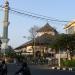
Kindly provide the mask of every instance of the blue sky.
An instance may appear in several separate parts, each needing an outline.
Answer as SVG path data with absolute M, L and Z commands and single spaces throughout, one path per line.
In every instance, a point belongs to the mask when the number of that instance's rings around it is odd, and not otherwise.
M 34 13 L 41 15 L 47 16 L 49 17 L 56 18 L 60 20 L 68 20 L 68 21 L 70 20 L 74 20 L 75 18 L 75 9 L 74 11 L 75 5 L 75 0 L 9 0 L 9 4 L 11 8 L 20 9 L 18 10 L 23 10 Z M 27 38 L 23 38 L 23 36 L 24 36 L 28 37 L 29 35 L 29 29 L 35 25 L 38 25 L 36 26 L 41 27 L 47 23 L 47 22 L 46 20 L 42 20 L 33 18 L 27 16 L 23 16 L 22 14 L 22 16 L 11 12 L 9 14 L 9 22 L 10 20 L 9 31 L 8 29 L 9 33 L 9 36 L 8 36 L 10 40 L 9 41 L 9 45 L 13 46 L 14 48 L 22 44 L 27 41 Z M 63 27 L 64 27 L 66 23 L 52 22 L 51 20 L 49 23 L 51 26 L 56 28 L 57 30 L 58 31 L 62 33 L 64 32 Z M 3 25 L 2 27 L 3 16 L 3 12 L 0 8 L 0 32 L 1 36 L 2 34 Z M 0 5 L 3 5 L 4 4 L 4 0 L 0 0 Z

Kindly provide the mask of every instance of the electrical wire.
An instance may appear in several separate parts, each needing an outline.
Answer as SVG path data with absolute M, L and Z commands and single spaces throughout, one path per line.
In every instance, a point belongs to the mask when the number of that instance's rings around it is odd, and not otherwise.
M 31 12 L 23 11 L 25 10 L 20 10 L 13 8 L 9 8 L 9 12 L 10 11 L 17 14 L 25 16 L 28 16 L 34 18 L 45 20 L 50 21 L 62 22 L 66 22 L 65 23 L 70 21 L 61 20 L 54 18 L 49 17 L 37 14 Z M 1 8 L 5 8 L 1 5 L 0 6 Z

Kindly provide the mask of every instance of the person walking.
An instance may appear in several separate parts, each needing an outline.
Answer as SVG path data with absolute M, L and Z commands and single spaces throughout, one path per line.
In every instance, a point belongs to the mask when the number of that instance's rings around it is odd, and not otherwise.
M 30 69 L 25 61 L 24 63 L 23 61 L 22 66 L 15 74 L 16 75 L 20 73 L 20 74 L 25 75 L 31 75 Z
M 5 60 L 3 60 L 0 66 L 0 72 L 1 74 L 0 75 L 7 75 L 7 63 L 6 65 Z

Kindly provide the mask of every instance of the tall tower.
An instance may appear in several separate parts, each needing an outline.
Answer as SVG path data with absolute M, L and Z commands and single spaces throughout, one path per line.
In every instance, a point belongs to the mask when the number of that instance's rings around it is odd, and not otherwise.
M 5 54 L 6 51 L 8 47 L 8 32 L 9 20 L 8 22 L 9 18 L 9 2 L 7 0 L 3 0 L 5 1 L 4 4 L 4 13 L 3 26 L 3 30 L 2 43 L 2 48 L 1 52 Z

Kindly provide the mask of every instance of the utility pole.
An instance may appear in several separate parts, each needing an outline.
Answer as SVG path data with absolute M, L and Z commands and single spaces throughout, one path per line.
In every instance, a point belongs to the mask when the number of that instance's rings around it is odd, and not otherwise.
M 9 20 L 8 22 L 9 18 L 9 4 L 8 0 L 4 0 L 4 7 L 3 5 L 4 12 L 3 25 L 3 31 L 2 40 L 2 44 L 1 49 L 2 47 L 1 51 L 4 55 L 5 57 L 5 54 L 8 48 L 8 32 Z
M 35 35 L 33 38 L 33 56 L 35 59 Z
M 59 47 L 59 52 L 58 63 L 59 69 L 61 65 L 61 60 L 60 62 L 61 58 L 60 49 Z

